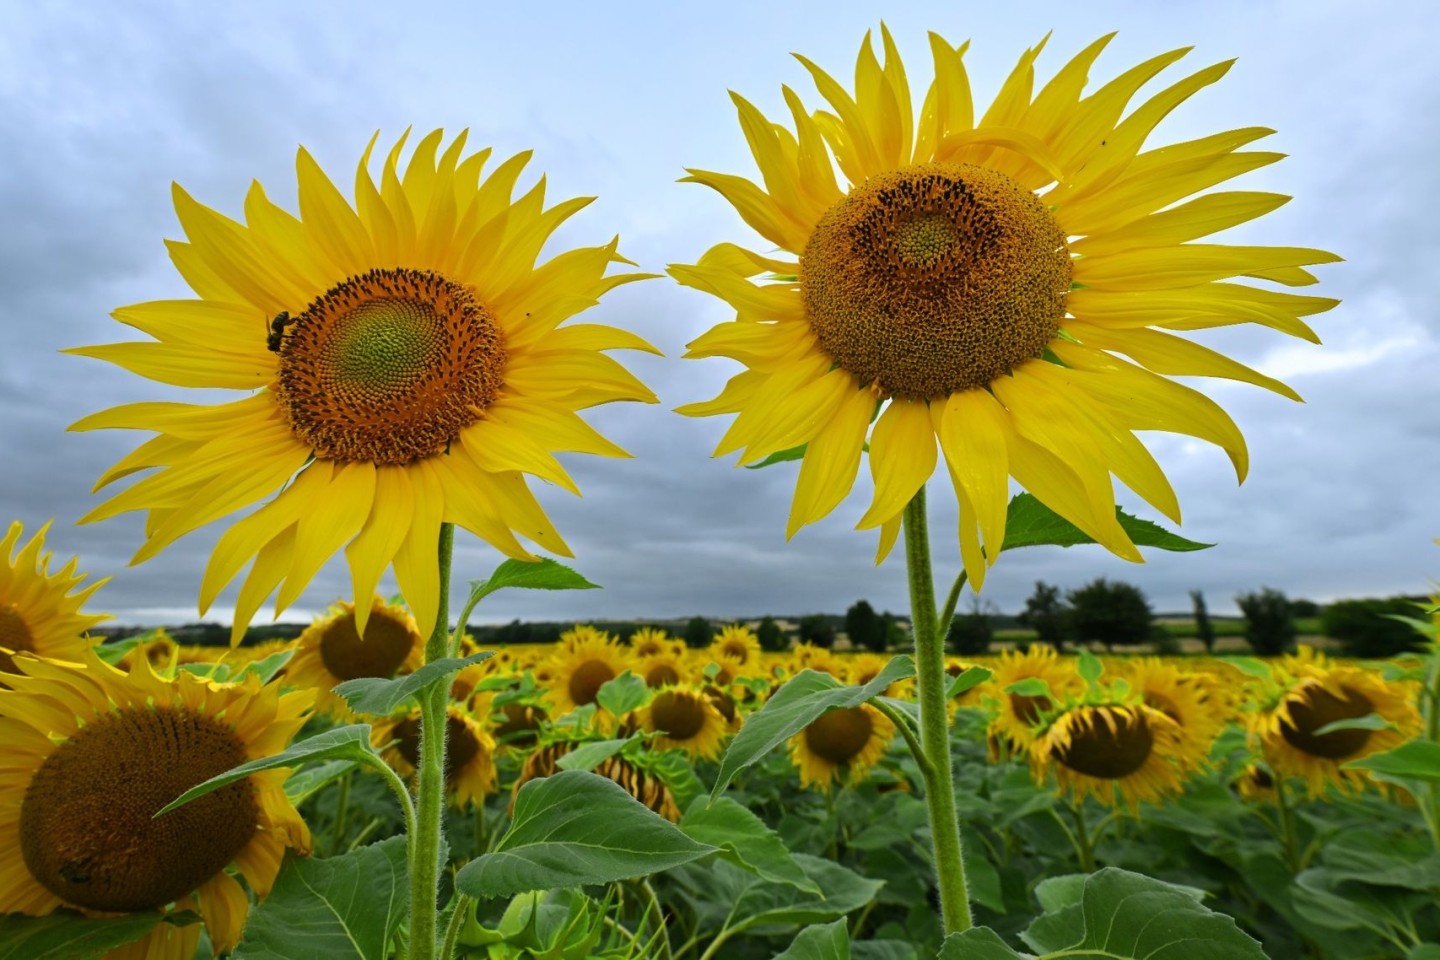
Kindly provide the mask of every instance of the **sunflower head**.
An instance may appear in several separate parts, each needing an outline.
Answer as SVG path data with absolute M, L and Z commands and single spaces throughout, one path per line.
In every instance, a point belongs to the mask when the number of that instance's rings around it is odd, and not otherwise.
M 802 787 L 815 787 L 828 791 L 833 783 L 844 782 L 854 785 L 862 781 L 872 766 L 882 758 L 895 732 L 893 723 L 876 709 L 866 703 L 857 707 L 835 709 L 823 714 L 790 740 L 791 757 L 799 772 Z
M 49 528 L 48 521 L 22 546 L 23 525 L 15 520 L 0 544 L 0 674 L 15 674 L 14 655 L 24 653 L 56 658 L 75 660 L 92 645 L 86 635 L 88 630 L 112 615 L 82 613 L 81 608 L 109 578 L 82 585 L 88 574 L 77 572 L 78 558 L 73 558 L 59 570 L 51 573 L 52 552 L 44 549 L 45 536 Z
M 1183 789 L 1186 766 L 1173 760 L 1180 745 L 1179 725 L 1164 713 L 1142 703 L 1130 705 L 1113 704 L 1072 706 L 1051 721 L 1047 728 L 1031 742 L 1029 749 L 1031 764 L 1037 782 L 1043 782 L 1047 774 L 1052 772 L 1061 791 L 1070 793 L 1078 803 L 1090 795 L 1109 807 L 1116 805 L 1117 795 L 1133 813 L 1140 802 L 1156 802 Z
M 664 651 L 639 657 L 634 667 L 635 672 L 642 678 L 651 689 L 659 689 L 663 687 L 687 683 L 696 676 L 693 666 L 683 654 L 678 654 L 668 649 Z
M 671 638 L 664 629 L 651 627 L 642 627 L 629 636 L 628 642 L 634 655 L 638 657 L 647 657 L 662 654 L 678 655 L 684 651 L 684 643 Z
M 714 700 L 703 692 L 682 687 L 669 687 L 658 692 L 647 706 L 640 711 L 640 727 L 655 736 L 651 743 L 658 749 L 681 749 L 694 758 L 713 759 L 718 752 L 728 731 L 728 722 L 717 707 Z
M 681 815 L 669 785 L 662 779 L 630 759 L 617 755 L 609 758 L 594 769 L 594 773 L 612 780 L 619 785 L 638 801 L 656 813 L 673 822 L 678 822 Z M 551 776 L 559 770 L 558 760 L 570 752 L 574 745 L 563 741 L 555 741 L 542 746 L 531 754 L 526 760 L 512 790 L 511 808 L 522 786 L 531 780 Z
M 240 684 L 216 684 L 183 672 L 168 680 L 157 677 L 143 657 L 126 673 L 111 667 L 87 650 L 79 663 L 24 659 L 9 691 L 0 691 L 0 764 L 9 772 L 0 785 L 0 911 L 43 915 L 63 905 L 106 914 L 165 909 L 172 903 L 199 910 L 218 950 L 236 943 L 249 904 L 244 893 L 223 869 L 233 862 L 258 895 L 268 893 L 287 845 L 308 854 L 310 833 L 281 788 L 287 771 L 266 771 L 226 786 L 156 819 L 155 813 L 190 787 L 242 763 L 281 752 L 303 722 L 313 695 L 294 691 L 284 694 L 252 675 Z M 43 708 L 46 703 L 66 704 L 64 711 Z
M 367 623 L 361 636 L 357 607 L 349 602 L 341 602 L 305 630 L 296 641 L 295 654 L 285 667 L 288 685 L 316 690 L 318 709 L 343 719 L 354 717 L 343 699 L 331 692 L 333 687 L 347 680 L 369 677 L 387 678 L 412 672 L 423 664 L 425 641 L 414 619 L 404 607 L 388 604 L 376 595 L 365 608 Z
M 1021 749 L 1028 747 L 1035 738 L 1043 716 L 1082 694 L 1086 686 L 1070 660 L 1059 657 L 1053 647 L 1036 644 L 1023 653 L 1004 651 L 994 666 L 992 679 L 985 684 L 982 696 L 992 715 L 989 731 Z
M 601 687 L 622 674 L 630 665 L 629 653 L 617 644 L 610 635 L 595 631 L 580 634 L 577 627 L 569 643 L 563 643 L 548 663 L 547 697 L 556 716 L 562 716 L 580 707 L 595 703 Z
M 813 111 L 789 87 L 783 91 L 792 124 L 772 122 L 746 99 L 733 96 L 760 179 L 690 169 L 688 179 L 714 188 L 776 252 L 763 254 L 722 242 L 693 263 L 670 266 L 676 281 L 727 301 L 737 315 L 690 343 L 687 358 L 728 357 L 745 365 L 716 399 L 679 408 L 690 416 L 736 415 L 714 455 L 739 452 L 742 466 L 795 447 L 804 450 L 786 535 L 829 514 L 851 491 L 864 454 L 874 479 L 874 496 L 858 527 L 880 529 L 880 559 L 894 546 L 905 506 L 945 459 L 959 508 L 959 548 L 970 582 L 977 590 L 1003 544 L 1011 478 L 1108 549 L 1133 562 L 1142 558 L 1115 518 L 1114 477 L 1178 524 L 1178 498 L 1135 432 L 1159 429 L 1186 434 L 1222 447 L 1243 480 L 1248 460 L 1240 430 L 1211 400 L 1169 376 L 1211 376 L 1247 381 L 1298 400 L 1285 385 L 1170 332 L 1254 322 L 1315 341 L 1302 318 L 1336 303 L 1236 281 L 1247 278 L 1293 286 L 1315 282 L 1306 267 L 1339 259 L 1324 251 L 1295 247 L 1232 246 L 1194 241 L 1262 215 L 1289 199 L 1276 193 L 1203 191 L 1282 156 L 1238 149 L 1270 131 L 1248 128 L 1147 150 L 1154 126 L 1189 96 L 1225 75 L 1227 62 L 1196 71 L 1128 110 L 1138 90 L 1186 51 L 1158 56 L 1087 94 L 1088 72 L 1112 37 L 1090 44 L 1037 91 L 1034 68 L 1044 43 L 1024 53 L 992 105 L 976 116 L 961 47 L 930 35 L 935 77 L 921 99 L 914 97 L 896 45 L 882 26 L 883 60 L 867 36 L 856 59 L 854 93 L 810 60 L 800 58 L 829 107 Z
M 1215 740 L 1231 720 L 1231 701 L 1213 674 L 1185 671 L 1171 663 L 1152 657 L 1127 659 L 1116 666 L 1117 675 L 1125 680 L 1145 705 L 1167 716 L 1177 725 L 1178 747 L 1173 759 L 1188 771 L 1204 767 Z
M 753 670 L 758 663 L 761 652 L 758 638 L 752 630 L 740 624 L 732 624 L 722 628 L 710 644 L 709 652 L 719 660 L 735 662 L 742 668 Z
M 484 796 L 497 791 L 494 758 L 496 744 L 481 722 L 459 705 L 452 704 L 447 708 L 444 768 L 447 792 L 453 802 L 461 807 L 482 803 Z M 376 747 L 386 747 L 383 756 L 402 776 L 413 776 L 419 765 L 421 722 L 418 708 L 408 714 L 376 723 L 372 730 L 372 740 Z

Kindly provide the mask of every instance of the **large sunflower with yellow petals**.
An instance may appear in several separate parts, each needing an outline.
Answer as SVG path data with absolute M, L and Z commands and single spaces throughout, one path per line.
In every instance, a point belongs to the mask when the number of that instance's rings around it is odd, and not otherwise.
M 1304 267 L 1339 259 L 1309 248 L 1226 245 L 1193 241 L 1272 211 L 1288 198 L 1256 191 L 1201 192 L 1282 156 L 1240 149 L 1273 131 L 1251 127 L 1145 150 L 1152 129 L 1183 100 L 1225 75 L 1229 62 L 1209 66 L 1161 89 L 1126 113 L 1136 92 L 1187 51 L 1162 53 L 1087 94 L 1088 72 L 1111 36 L 1090 44 L 1035 93 L 1035 62 L 1044 43 L 1024 53 L 991 106 L 977 118 L 960 48 L 931 34 L 935 74 L 915 118 L 910 85 L 891 35 L 882 27 L 883 65 L 867 36 L 857 60 L 855 94 L 801 56 L 830 110 L 810 111 L 789 87 L 783 90 L 794 127 L 773 122 L 739 95 L 732 96 L 764 187 L 739 176 L 695 170 L 686 179 L 717 189 L 778 252 L 764 255 L 724 242 L 693 264 L 670 267 L 675 280 L 726 300 L 738 313 L 689 344 L 688 358 L 727 357 L 746 365 L 715 399 L 680 407 L 689 416 L 737 414 L 714 455 L 739 451 L 741 465 L 804 447 L 786 534 L 829 514 L 851 491 L 867 441 L 875 494 L 858 527 L 880 529 L 880 559 L 895 544 L 904 508 L 935 470 L 940 449 L 958 497 L 960 551 L 969 580 L 979 588 L 1004 539 L 1010 477 L 1114 553 L 1136 562 L 1143 559 L 1116 520 L 1112 474 L 1177 524 L 1181 517 L 1175 491 L 1134 431 L 1161 430 L 1202 438 L 1226 450 L 1241 480 L 1248 469 L 1245 441 L 1231 418 L 1207 396 L 1168 377 L 1198 375 L 1243 380 L 1298 400 L 1291 388 L 1171 332 L 1253 322 L 1308 339 L 1317 339 L 1300 317 L 1329 309 L 1337 302 L 1234 281 L 1243 277 L 1300 287 L 1316 280 Z
M 802 788 L 815 787 L 827 792 L 835 782 L 857 785 L 883 756 L 896 731 L 892 722 L 868 703 L 856 707 L 833 709 L 823 714 L 789 740 L 791 758 L 799 773 Z
M 276 613 L 291 605 L 328 557 L 344 547 L 356 597 L 369 597 L 388 566 L 425 631 L 437 620 L 439 585 L 435 550 L 442 522 L 463 526 L 511 558 L 536 559 L 516 536 L 565 556 L 570 551 L 524 483 L 527 472 L 578 494 L 555 451 L 627 456 L 584 422 L 577 411 L 613 400 L 656 400 L 649 390 L 602 350 L 655 349 L 634 334 L 595 324 L 561 325 L 608 290 L 641 274 L 604 275 L 611 264 L 624 262 L 615 243 L 569 251 L 537 266 L 537 256 L 555 229 L 590 200 L 582 197 L 546 208 L 544 179 L 516 200 L 511 195 L 529 153 L 509 159 L 481 178 L 490 149 L 466 155 L 464 132 L 443 148 L 439 130 L 422 138 L 402 168 L 403 136 L 384 160 L 378 184 L 369 172 L 373 139 L 357 166 L 353 206 L 302 147 L 297 158 L 300 217 L 275 206 L 256 183 L 246 198 L 244 223 L 227 218 L 174 188 L 175 208 L 188 241 L 168 243 L 174 264 L 198 297 L 121 307 L 114 316 L 154 340 L 76 348 L 70 352 L 109 361 L 150 379 L 185 387 L 239 389 L 251 395 L 219 406 L 163 402 L 132 403 L 85 417 L 71 429 L 126 428 L 157 434 L 102 475 L 96 488 L 138 471 L 153 471 L 85 516 L 90 522 L 133 510 L 148 511 L 147 540 L 131 562 L 141 562 L 192 530 L 270 498 L 220 536 L 199 589 L 202 613 L 253 557 L 236 601 L 235 640 L 266 597 L 277 589 Z
M 13 690 L 0 690 L 0 911 L 40 916 L 65 906 L 100 915 L 170 909 L 197 910 L 217 952 L 237 944 L 250 905 L 246 893 L 225 868 L 232 863 L 253 892 L 262 897 L 270 891 L 287 846 L 308 854 L 310 833 L 282 789 L 287 770 L 263 771 L 207 795 L 157 819 L 152 815 L 189 788 L 242 763 L 281 752 L 303 722 L 312 698 L 308 692 L 280 693 L 276 683 L 263 686 L 253 674 L 241 684 L 216 684 L 184 672 L 169 680 L 157 677 L 143 656 L 127 674 L 108 665 L 88 650 L 80 663 L 24 658 L 17 663 L 23 674 L 7 679 Z M 156 960 L 191 960 L 200 934 L 200 925 L 177 927 L 163 923 L 124 955 Z
M 80 609 L 109 578 L 101 579 L 82 587 L 87 574 L 77 572 L 78 558 L 73 558 L 52 575 L 49 568 L 53 552 L 43 549 L 48 521 L 22 546 L 23 525 L 15 520 L 0 544 L 0 674 L 17 673 L 12 654 L 25 653 L 61 659 L 77 659 L 93 644 L 86 637 L 87 631 L 98 623 L 110 618 L 110 614 L 84 614 Z

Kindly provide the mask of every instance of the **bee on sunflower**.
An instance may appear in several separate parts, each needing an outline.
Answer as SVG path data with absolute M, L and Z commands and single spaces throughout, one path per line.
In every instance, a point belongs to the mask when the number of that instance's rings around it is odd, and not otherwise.
M 110 618 L 110 614 L 81 613 L 81 609 L 110 578 L 101 579 L 82 586 L 88 574 L 77 573 L 78 557 L 73 557 L 59 570 L 51 573 L 49 568 L 54 555 L 43 546 L 50 524 L 46 523 L 24 544 L 19 543 L 25 531 L 21 522 L 13 521 L 0 544 L 0 674 L 19 673 L 14 664 L 14 655 L 25 654 L 77 661 L 93 644 L 86 634 L 90 628 Z

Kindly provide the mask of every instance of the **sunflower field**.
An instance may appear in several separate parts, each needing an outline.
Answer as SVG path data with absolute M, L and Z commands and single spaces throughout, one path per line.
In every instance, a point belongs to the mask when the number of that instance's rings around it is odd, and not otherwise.
M 756 251 L 725 240 L 667 275 L 736 314 L 691 342 L 687 357 L 740 364 L 718 397 L 680 406 L 687 417 L 733 416 L 714 455 L 797 471 L 786 535 L 831 515 L 867 465 L 874 491 L 857 527 L 875 533 L 876 563 L 903 554 L 913 646 L 891 657 L 807 647 L 766 653 L 748 624 L 729 624 L 704 648 L 650 627 L 624 638 L 578 623 L 554 644 L 479 649 L 468 624 L 495 591 L 594 589 L 544 510 L 528 478 L 580 493 L 557 454 L 629 455 L 580 416 L 596 405 L 659 399 L 608 350 L 659 351 L 634 332 L 573 319 L 619 285 L 652 279 L 610 243 L 552 253 L 556 232 L 588 199 L 547 204 L 545 178 L 516 195 L 529 153 L 502 160 L 440 131 L 364 147 L 348 194 L 301 147 L 294 214 L 253 184 L 238 221 L 173 188 L 182 239 L 166 246 L 192 297 L 124 305 L 113 316 L 147 339 L 70 348 L 172 389 L 233 392 L 223 403 L 144 400 L 89 413 L 71 430 L 137 430 L 150 435 L 97 479 L 108 494 L 80 522 L 143 514 L 139 564 L 202 528 L 223 526 L 196 584 L 201 614 L 234 587 L 229 647 L 182 647 L 160 630 L 100 643 L 96 591 L 77 558 L 54 570 L 45 535 L 12 522 L 0 554 L 0 960 L 581 960 L 587 958 L 858 960 L 1440 960 L 1440 607 L 1414 610 L 1417 654 L 1384 662 L 1334 660 L 1306 647 L 1272 659 L 1061 656 L 1046 646 L 963 661 L 946 656 L 943 626 L 1009 550 L 1093 544 L 1127 560 L 1206 547 L 1117 506 L 1117 480 L 1174 526 L 1181 522 L 1177 494 L 1137 433 L 1163 431 L 1219 447 L 1242 480 L 1250 464 L 1244 435 L 1214 399 L 1173 377 L 1238 380 L 1298 401 L 1292 388 L 1181 335 L 1245 322 L 1316 341 L 1305 320 L 1338 301 L 1291 292 L 1339 257 L 1321 249 L 1198 242 L 1284 204 L 1279 193 L 1211 189 L 1282 155 L 1242 149 L 1273 131 L 1251 126 L 1157 147 L 1146 141 L 1165 116 L 1230 69 L 1219 62 L 1135 98 L 1188 51 L 1161 53 L 1091 90 L 1088 72 L 1114 35 L 1090 43 L 1037 88 L 1032 47 L 978 116 L 963 58 L 968 48 L 930 34 L 933 79 L 914 89 L 886 27 L 861 44 L 852 89 L 802 56 L 823 107 L 786 87 L 783 123 L 732 97 L 760 179 L 693 169 L 764 241 Z M 278 618 L 342 554 L 350 592 L 292 641 L 242 642 L 268 599 Z M 962 570 L 946 591 L 935 584 L 926 497 L 940 465 L 959 523 L 944 543 Z M 451 613 L 456 532 L 472 533 L 502 558 Z

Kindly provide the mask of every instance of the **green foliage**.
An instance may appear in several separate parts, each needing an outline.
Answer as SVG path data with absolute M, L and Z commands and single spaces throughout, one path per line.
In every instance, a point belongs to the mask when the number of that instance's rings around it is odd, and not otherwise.
M 1066 638 L 1071 628 L 1069 609 L 1062 600 L 1059 588 L 1037 580 L 1034 591 L 1026 601 L 1025 609 L 1017 618 L 1020 623 L 1034 630 L 1037 641 L 1052 645 L 1058 652 L 1063 652 Z
M 134 942 L 151 931 L 162 920 L 157 912 L 140 912 L 112 918 L 92 918 L 62 910 L 40 917 L 30 917 L 17 914 L 0 915 L 0 960 L 97 960 L 112 950 Z
M 683 637 L 686 646 L 692 649 L 700 649 L 706 647 L 712 642 L 714 634 L 714 628 L 708 619 L 700 616 L 694 616 L 687 622 Z
M 537 561 L 527 561 L 508 559 L 499 565 L 488 579 L 471 581 L 469 585 L 471 592 L 468 602 L 472 605 L 492 593 L 503 588 L 515 588 L 549 590 L 599 589 L 599 585 L 593 583 L 574 570 L 549 558 L 542 558 Z
M 1277 656 L 1292 649 L 1297 633 L 1296 626 L 1289 602 L 1283 592 L 1267 587 L 1258 592 L 1238 595 L 1235 599 L 1245 618 L 1245 639 L 1255 653 L 1262 656 Z
M 1108 648 L 1117 645 L 1136 645 L 1151 640 L 1153 614 L 1148 602 L 1138 587 L 1121 581 L 1111 582 L 1101 576 L 1080 589 L 1068 591 L 1067 597 L 1072 609 L 1071 615 L 1076 638 L 1083 642 L 1100 641 Z
M 789 638 L 772 617 L 767 615 L 760 622 L 756 630 L 758 641 L 762 649 L 768 652 L 782 652 L 789 648 Z
M 1216 637 L 1214 627 L 1210 619 L 1203 592 L 1199 590 L 1194 590 L 1189 593 L 1192 600 L 1194 620 L 1196 635 L 1203 645 L 1207 653 L 1213 653 Z
M 752 812 L 730 797 L 697 798 L 690 806 L 680 823 L 681 830 L 694 839 L 721 849 L 724 858 L 751 871 L 764 879 L 778 883 L 787 883 L 807 892 L 820 893 L 820 889 L 798 864 L 780 838 Z
M 800 641 L 824 648 L 833 647 L 836 635 L 836 629 L 830 618 L 822 614 L 810 614 L 802 617 L 798 624 L 798 632 Z
M 852 646 L 876 652 L 885 652 L 887 640 L 887 626 L 867 601 L 862 599 L 851 606 L 845 614 L 845 631 Z
M 1346 656 L 1364 658 L 1383 658 L 1421 648 L 1421 638 L 1409 625 L 1389 618 L 1393 616 L 1416 616 L 1417 604 L 1409 598 L 1394 597 L 1387 599 L 1368 598 L 1338 601 L 1325 607 L 1321 617 L 1324 633 L 1340 642 Z
M 1025 547 L 1048 545 L 1068 546 L 1096 543 L 1090 537 L 1029 493 L 1021 493 L 1013 498 L 1008 506 L 1006 530 L 1002 551 Z M 1166 530 L 1155 523 L 1133 517 L 1117 507 L 1116 516 L 1119 523 L 1137 546 L 1149 546 L 1170 551 L 1186 552 L 1204 549 L 1214 545 L 1192 541 Z
M 972 609 L 967 613 L 955 616 L 951 622 L 945 639 L 946 649 L 957 655 L 970 656 L 988 654 L 993 638 L 993 630 L 985 613 L 981 608 L 978 598 L 973 598 Z
M 846 921 L 842 918 L 829 924 L 809 926 L 802 930 L 789 947 L 782 953 L 777 955 L 773 960 L 852 960 Z
M 414 703 L 421 692 L 436 683 L 448 682 L 455 673 L 466 666 L 484 661 L 493 655 L 489 652 L 481 652 L 465 658 L 441 658 L 428 663 L 409 674 L 393 678 L 364 677 L 346 681 L 337 685 L 334 689 L 356 713 L 372 715 L 386 715 L 409 703 Z

